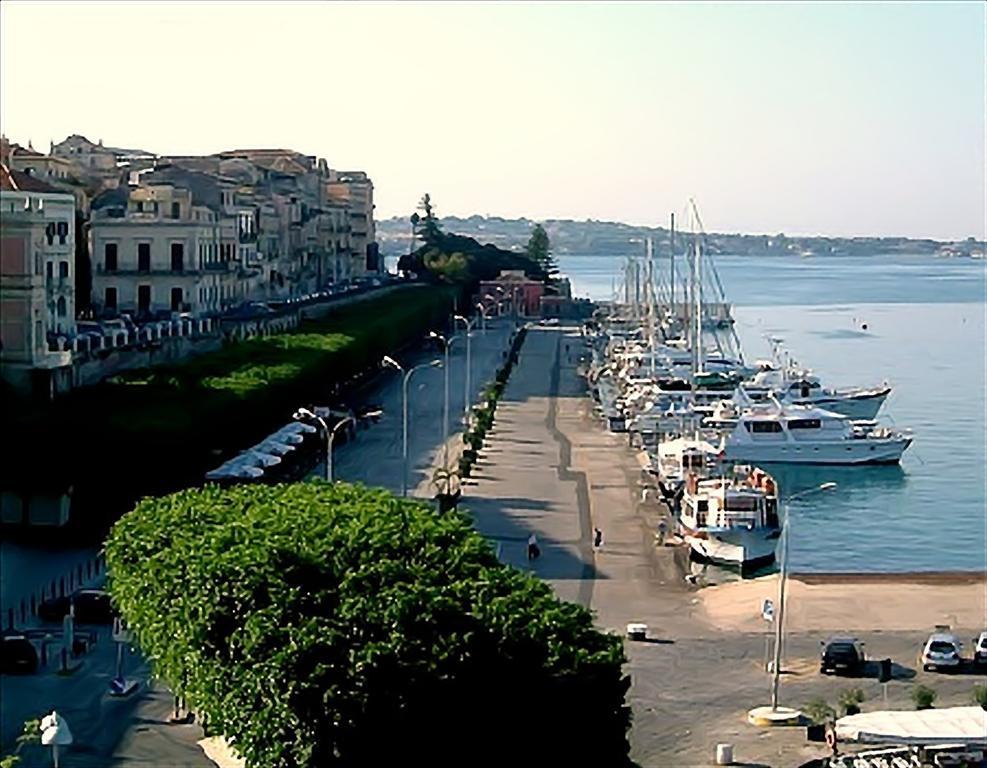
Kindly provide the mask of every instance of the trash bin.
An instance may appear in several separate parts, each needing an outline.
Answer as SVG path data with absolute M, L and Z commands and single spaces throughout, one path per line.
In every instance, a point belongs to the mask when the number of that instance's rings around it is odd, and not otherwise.
M 733 764 L 733 745 L 728 743 L 718 743 L 716 746 L 716 752 L 715 756 L 716 764 L 721 766 Z
M 889 657 L 880 661 L 880 665 L 879 682 L 884 683 L 892 680 L 892 661 Z

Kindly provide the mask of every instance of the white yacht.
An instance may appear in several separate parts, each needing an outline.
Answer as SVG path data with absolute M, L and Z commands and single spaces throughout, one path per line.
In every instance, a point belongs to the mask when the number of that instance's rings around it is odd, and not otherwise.
M 777 487 L 773 479 L 760 469 L 737 466 L 733 475 L 702 480 L 692 475 L 687 478 L 678 521 L 683 538 L 689 543 L 694 558 L 702 562 L 708 562 L 737 567 L 744 571 L 757 568 L 773 561 L 780 532 Z
M 891 391 L 891 387 L 885 383 L 878 387 L 855 387 L 839 389 L 823 388 L 818 377 L 807 370 L 795 368 L 779 368 L 772 366 L 763 368 L 747 383 L 741 384 L 737 396 L 741 401 L 756 402 L 764 401 L 773 396 L 784 403 L 796 405 L 811 405 L 846 416 L 854 420 L 874 419 Z
M 877 426 L 875 422 L 854 422 L 842 415 L 811 406 L 787 405 L 774 401 L 772 405 L 755 407 L 738 412 L 734 426 L 724 440 L 723 447 L 726 460 L 741 462 L 856 465 L 897 463 L 912 441 L 912 434 Z M 729 423 L 725 418 L 720 424 Z

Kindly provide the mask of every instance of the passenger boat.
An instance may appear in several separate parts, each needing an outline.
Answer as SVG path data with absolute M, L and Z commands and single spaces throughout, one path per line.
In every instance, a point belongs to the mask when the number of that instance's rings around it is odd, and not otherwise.
M 703 480 L 693 474 L 687 475 L 678 522 L 681 534 L 690 547 L 692 557 L 696 560 L 734 567 L 747 571 L 769 564 L 774 560 L 776 546 L 780 533 L 777 486 L 773 478 L 761 469 L 738 465 L 732 474 Z
M 699 478 L 706 477 L 719 466 L 720 451 L 716 446 L 702 439 L 682 437 L 660 442 L 653 463 L 659 489 L 667 502 L 674 508 L 682 494 L 686 479 L 689 475 Z

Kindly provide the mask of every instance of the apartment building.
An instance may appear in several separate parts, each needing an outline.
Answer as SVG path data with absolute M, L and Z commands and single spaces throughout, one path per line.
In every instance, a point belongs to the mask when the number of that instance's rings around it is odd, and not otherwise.
M 354 258 L 351 269 L 355 277 L 371 273 L 383 272 L 383 265 L 379 255 L 374 222 L 373 184 L 366 173 L 357 171 L 338 171 L 327 169 L 321 192 L 323 201 L 345 207 L 348 211 L 350 232 L 350 247 Z
M 54 334 L 73 334 L 75 329 L 74 265 L 75 200 L 72 196 L 32 176 L 0 165 L 0 212 L 2 216 L 0 235 L 0 368 L 3 378 L 17 390 L 47 396 L 58 390 L 71 387 L 71 353 L 51 350 Z
M 174 312 L 187 312 L 204 316 L 218 313 L 241 302 L 245 293 L 240 267 L 229 248 L 231 237 L 224 242 L 221 212 L 194 200 L 191 191 L 168 183 L 156 183 L 134 188 L 122 188 L 105 193 L 93 201 L 90 238 L 93 257 L 93 304 L 101 316 L 127 312 L 139 320 L 167 316 Z

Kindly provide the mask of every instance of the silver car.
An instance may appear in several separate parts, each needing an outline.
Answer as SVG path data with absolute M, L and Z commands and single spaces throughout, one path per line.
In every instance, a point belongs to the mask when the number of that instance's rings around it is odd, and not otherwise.
M 958 637 L 950 631 L 948 627 L 937 627 L 935 632 L 931 634 L 923 648 L 920 659 L 923 670 L 928 671 L 958 669 L 962 664 L 962 645 Z

